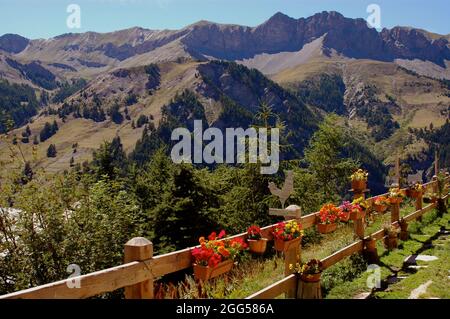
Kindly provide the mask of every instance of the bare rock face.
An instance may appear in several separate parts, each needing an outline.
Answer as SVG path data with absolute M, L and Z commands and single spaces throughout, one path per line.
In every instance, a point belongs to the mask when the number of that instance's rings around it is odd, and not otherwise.
M 260 54 L 273 54 L 283 52 L 297 52 L 316 39 L 323 38 L 323 52 L 327 54 L 333 51 L 348 57 L 390 61 L 401 59 L 429 61 L 445 68 L 445 61 L 450 59 L 450 51 L 448 41 L 445 36 L 432 38 L 427 36 L 425 31 L 409 28 L 398 27 L 380 32 L 368 27 L 365 20 L 347 18 L 337 12 L 321 12 L 307 18 L 294 19 L 282 13 L 277 13 L 264 23 L 255 27 L 219 24 L 206 21 L 201 21 L 180 30 L 148 30 L 140 28 L 134 28 L 103 34 L 92 32 L 80 34 L 66 34 L 47 40 L 29 40 L 17 35 L 7 34 L 0 37 L 0 50 L 19 55 L 27 60 L 37 60 L 49 63 L 65 64 L 75 69 L 92 68 L 101 65 L 115 66 L 124 60 L 128 62 L 145 54 L 145 59 L 154 62 L 169 56 L 174 61 L 182 56 L 199 60 L 220 59 L 232 61 L 248 59 Z M 72 61 L 67 59 L 69 50 Z M 87 65 L 79 61 L 90 61 Z
M 217 58 L 231 60 L 237 60 L 249 58 L 261 53 L 275 53 L 287 51 L 298 51 L 306 44 L 324 35 L 324 49 L 333 49 L 346 56 L 354 58 L 365 58 L 386 61 L 392 61 L 397 58 L 404 59 L 415 59 L 428 60 L 445 67 L 445 60 L 450 58 L 450 51 L 448 47 L 448 41 L 444 38 L 433 40 L 426 37 L 420 30 L 396 27 L 390 30 L 386 29 L 380 32 L 368 27 L 365 20 L 347 18 L 336 12 L 322 12 L 307 18 L 293 19 L 281 13 L 276 14 L 266 22 L 253 28 L 231 25 L 222 25 L 206 22 L 201 22 L 190 27 L 190 32 L 181 40 L 191 52 L 195 52 L 199 55 L 210 56 Z
M 385 29 L 381 32 L 381 36 L 387 48 L 395 58 L 429 60 L 441 66 L 445 67 L 445 60 L 450 58 L 450 51 L 448 47 L 448 41 L 444 38 L 433 40 L 428 39 L 423 33 L 418 30 L 409 28 L 396 27 L 391 30 Z

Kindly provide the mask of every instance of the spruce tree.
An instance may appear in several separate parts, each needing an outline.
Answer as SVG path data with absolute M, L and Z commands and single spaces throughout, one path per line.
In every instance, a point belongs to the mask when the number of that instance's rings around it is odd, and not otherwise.
M 51 158 L 52 157 L 56 157 L 57 153 L 56 146 L 54 144 L 50 144 L 47 150 L 47 157 Z

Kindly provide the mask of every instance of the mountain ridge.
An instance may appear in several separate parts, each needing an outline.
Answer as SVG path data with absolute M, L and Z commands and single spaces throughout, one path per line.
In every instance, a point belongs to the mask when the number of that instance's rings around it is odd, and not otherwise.
M 306 44 L 324 35 L 324 48 L 335 50 L 339 53 L 351 58 L 366 58 L 384 61 L 393 61 L 397 59 L 418 59 L 432 62 L 445 68 L 445 60 L 450 60 L 450 50 L 448 41 L 446 36 L 431 38 L 430 33 L 419 29 L 404 27 L 385 28 L 379 32 L 368 27 L 366 21 L 360 18 L 355 19 L 347 18 L 335 11 L 324 11 L 305 18 L 296 19 L 279 12 L 264 22 L 254 27 L 231 24 L 220 24 L 203 20 L 177 30 L 153 30 L 137 27 L 105 33 L 92 32 L 80 33 L 69 33 L 46 39 L 30 40 L 19 36 L 6 35 L 0 36 L 0 49 L 26 60 L 40 59 L 45 62 L 50 56 L 58 60 L 53 62 L 66 63 L 76 68 L 68 59 L 68 53 L 98 63 L 116 64 L 133 57 L 151 52 L 173 42 L 194 59 L 223 59 L 232 61 L 251 58 L 258 54 L 265 53 L 295 52 L 301 50 Z M 20 43 L 13 45 L 14 39 Z

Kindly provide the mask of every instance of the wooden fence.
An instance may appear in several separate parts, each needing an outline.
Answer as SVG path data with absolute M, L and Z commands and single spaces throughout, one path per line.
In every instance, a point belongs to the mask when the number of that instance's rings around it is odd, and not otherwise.
M 0 296 L 0 299 L 72 299 L 87 298 L 125 287 L 125 297 L 129 299 L 150 299 L 154 298 L 153 284 L 154 280 L 162 276 L 190 268 L 192 266 L 191 247 L 163 255 L 153 256 L 153 244 L 145 238 L 134 238 L 125 244 L 124 259 L 125 264 L 103 270 L 31 288 Z M 297 280 L 295 275 L 291 275 L 287 270 L 289 264 L 298 256 L 296 251 L 289 251 L 285 254 L 286 272 L 286 277 L 266 288 L 248 297 L 252 299 L 265 298 L 274 298 L 285 292 L 289 296 L 295 295 Z M 359 240 L 331 255 L 322 260 L 325 269 L 354 253 L 362 251 L 364 246 L 363 241 L 364 236 L 359 236 Z M 416 202 L 417 211 L 404 217 L 407 222 L 418 218 L 423 214 L 435 208 L 437 204 L 430 204 L 422 209 L 422 200 Z M 302 217 L 298 220 L 304 229 L 310 228 L 317 224 L 317 212 Z M 271 231 L 274 225 L 262 228 L 263 236 L 272 240 Z M 434 191 L 437 186 L 436 178 L 431 182 L 424 184 L 424 188 L 432 187 Z M 378 240 L 384 238 L 384 233 L 382 229 L 372 235 Z M 246 238 L 246 233 L 241 233 L 230 238 Z M 69 288 L 74 281 L 78 281 L 80 288 Z M 374 197 L 367 199 L 371 203 Z M 398 223 L 398 220 L 393 220 L 393 223 Z

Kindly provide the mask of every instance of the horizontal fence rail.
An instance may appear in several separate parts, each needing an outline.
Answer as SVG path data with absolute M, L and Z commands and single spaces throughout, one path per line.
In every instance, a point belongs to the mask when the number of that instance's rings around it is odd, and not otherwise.
M 75 299 L 86 298 L 123 288 L 131 286 L 169 274 L 192 267 L 191 247 L 139 261 L 135 261 L 103 270 L 35 287 L 0 296 L 0 299 Z M 297 282 L 295 274 L 289 276 L 248 297 L 248 299 L 263 299 L 274 298 L 284 293 L 292 293 L 296 288 Z M 363 250 L 363 241 L 359 240 L 355 242 L 322 260 L 325 269 L 340 261 L 346 257 Z M 318 211 L 304 216 L 296 220 L 301 223 L 304 230 L 316 226 Z M 404 217 L 408 221 L 414 220 L 437 206 L 433 203 Z M 271 240 L 272 236 L 271 231 L 275 225 L 275 224 L 261 228 L 263 236 Z M 381 230 L 371 235 L 378 240 L 384 238 L 384 232 Z M 227 238 L 227 239 L 238 238 L 246 239 L 246 233 L 242 233 Z M 79 288 L 70 288 L 68 284 L 79 280 Z M 424 190 L 433 185 L 436 181 L 423 184 Z M 371 202 L 378 196 L 387 195 L 387 193 L 366 199 Z

